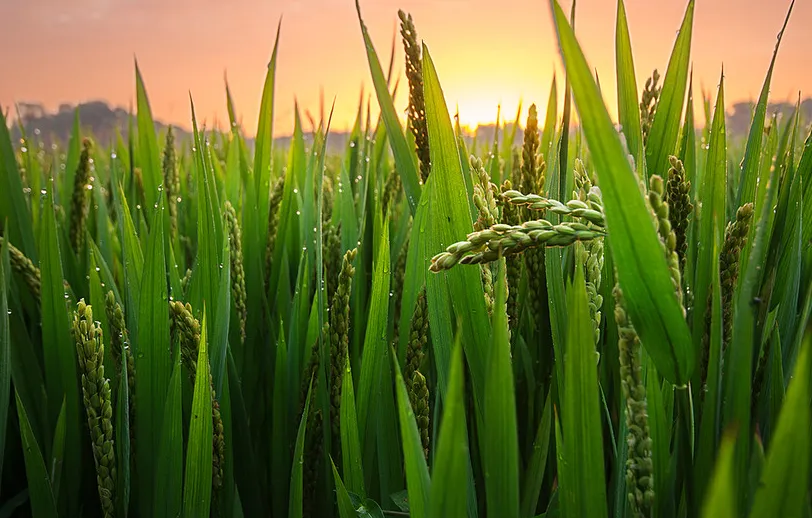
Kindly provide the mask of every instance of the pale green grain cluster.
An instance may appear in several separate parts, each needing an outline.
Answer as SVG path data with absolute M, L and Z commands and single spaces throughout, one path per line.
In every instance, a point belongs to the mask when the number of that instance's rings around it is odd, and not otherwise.
M 679 257 L 681 270 L 684 270 L 687 257 L 687 239 L 689 220 L 694 208 L 690 197 L 691 184 L 687 177 L 683 164 L 677 157 L 669 156 L 671 166 L 668 173 L 666 192 L 666 200 L 669 206 L 669 217 L 676 236 L 676 250 Z
M 739 259 L 747 238 L 754 212 L 752 203 L 747 203 L 737 210 L 736 219 L 728 224 L 725 231 L 725 238 L 720 257 L 720 277 L 722 297 L 723 325 L 724 346 L 725 350 L 732 340 L 733 320 L 733 302 L 739 274 Z
M 403 373 L 405 382 L 407 385 L 410 402 L 414 411 L 425 455 L 428 459 L 429 437 L 429 394 L 425 378 L 420 370 L 424 358 L 428 335 L 429 319 L 425 287 L 423 287 L 418 295 L 410 325 L 409 341 L 407 345 L 406 358 Z
M 280 215 L 280 210 L 284 191 L 285 179 L 284 175 L 279 177 L 273 186 L 269 203 L 268 230 L 268 237 L 265 254 L 265 266 L 264 271 L 267 291 L 270 277 L 271 267 L 278 230 Z
M 497 223 L 499 215 L 495 195 L 496 186 L 490 182 L 490 177 L 479 158 L 470 156 L 470 166 L 473 177 L 473 200 L 476 207 L 478 217 L 474 224 L 474 230 L 483 230 Z M 494 292 L 492 265 L 484 264 L 480 268 L 488 316 L 492 316 L 495 297 Z
M 41 277 L 39 268 L 20 250 L 8 242 L 10 266 L 12 270 L 23 279 L 32 295 L 36 300 L 40 300 L 41 288 Z M 3 244 L 5 238 L 0 235 L 0 245 Z
M 115 517 L 116 463 L 113 435 L 113 414 L 109 381 L 105 376 L 102 330 L 99 324 L 93 320 L 92 308 L 81 299 L 73 316 L 72 332 L 76 346 L 83 398 L 96 470 L 97 486 L 104 518 Z
M 92 181 L 90 176 L 91 170 L 91 162 L 90 153 L 92 145 L 89 139 L 83 139 L 83 146 L 78 165 L 74 179 L 74 185 L 71 202 L 70 240 L 73 250 L 78 254 L 84 242 L 85 226 L 88 215 L 88 185 Z
M 340 227 L 327 224 L 322 227 L 323 265 L 324 277 L 327 293 L 331 296 L 336 293 L 339 275 L 342 263 L 341 248 L 341 240 Z
M 189 372 L 191 383 L 194 387 L 196 377 L 199 346 L 201 335 L 201 329 L 199 321 L 194 317 L 191 305 L 176 301 L 170 301 L 170 310 L 172 333 L 178 341 L 180 348 L 181 361 Z M 209 382 L 211 388 L 213 433 L 212 444 L 212 487 L 216 491 L 222 487 L 223 481 L 223 472 L 225 461 L 225 447 L 224 428 L 219 406 L 214 389 L 210 371 Z
M 131 442 L 131 448 L 134 441 L 135 403 L 135 392 L 136 378 L 135 363 L 130 346 L 129 334 L 126 325 L 123 310 L 116 300 L 112 290 L 107 293 L 105 300 L 105 309 L 110 328 L 111 335 L 110 339 L 112 356 L 117 370 L 117 376 L 121 378 L 121 358 L 123 353 L 126 360 Z
M 164 149 L 162 166 L 163 172 L 164 189 L 167 197 L 167 206 L 169 211 L 171 236 L 177 236 L 178 226 L 178 200 L 180 196 L 181 187 L 180 182 L 180 175 L 178 174 L 173 126 L 169 125 L 167 132 Z
M 409 126 L 415 138 L 415 145 L 419 161 L 421 181 L 426 183 L 431 169 L 431 162 L 429 148 L 428 130 L 426 121 L 425 102 L 423 88 L 423 74 L 421 56 L 421 48 L 411 15 L 399 10 L 399 17 L 401 21 L 400 29 L 405 53 L 406 74 L 409 85 L 409 99 L 408 118 Z
M 519 319 L 518 296 L 522 273 L 522 260 L 520 256 L 514 256 L 506 257 L 506 275 L 508 294 L 506 302 L 509 328 L 512 333 L 517 329 Z M 509 203 L 503 203 L 502 207 L 500 223 L 515 226 L 520 225 L 519 212 L 519 208 Z M 512 184 L 510 180 L 505 180 L 500 189 L 500 200 L 503 200 L 504 193 L 512 191 Z M 519 167 L 520 161 L 517 154 L 514 157 L 514 167 Z
M 448 246 L 446 251 L 436 255 L 431 260 L 430 270 L 436 272 L 449 269 L 458 264 L 481 264 L 496 261 L 500 256 L 508 257 L 532 248 L 547 246 L 565 247 L 579 241 L 583 242 L 601 238 L 606 234 L 602 230 L 594 229 L 580 222 L 565 222 L 555 225 L 545 219 L 528 221 L 518 226 L 499 224 L 483 231 L 469 233 L 466 241 L 461 241 Z
M 677 239 L 669 218 L 669 206 L 665 199 L 665 185 L 662 177 L 658 175 L 652 175 L 649 180 L 649 189 L 647 198 L 650 210 L 652 211 L 660 240 L 660 244 L 663 249 L 677 299 L 682 305 L 681 271 L 679 257 L 677 253 Z M 686 310 L 683 306 L 683 315 Z
M 655 495 L 654 491 L 652 449 L 652 443 L 648 421 L 648 414 L 645 384 L 643 378 L 641 359 L 641 344 L 636 331 L 626 312 L 624 298 L 620 286 L 616 285 L 614 289 L 615 305 L 615 320 L 617 324 L 619 337 L 618 344 L 621 386 L 624 400 L 627 430 L 628 456 L 626 467 L 626 482 L 629 503 L 635 518 L 646 518 L 652 516 Z
M 246 332 L 247 310 L 247 293 L 246 289 L 242 247 L 242 236 L 238 218 L 235 210 L 230 201 L 225 201 L 225 214 L 229 240 L 231 279 L 231 287 L 232 297 L 239 320 L 241 342 L 245 341 Z
M 601 325 L 603 297 L 600 292 L 604 259 L 604 239 L 595 239 L 584 243 L 586 253 L 585 268 L 585 277 L 590 313 L 592 318 L 596 344 L 600 342 L 600 329 Z M 574 179 L 576 190 L 573 197 L 582 202 L 587 202 L 590 196 L 599 197 L 601 192 L 594 187 L 583 163 L 580 159 L 576 158 L 574 166 Z
M 341 271 L 339 275 L 337 288 L 333 295 L 330 307 L 330 358 L 331 370 L 330 377 L 331 425 L 334 438 L 339 436 L 340 419 L 339 414 L 340 408 L 342 381 L 348 358 L 350 314 L 350 298 L 353 278 L 355 271 L 353 265 L 357 252 L 357 248 L 349 251 L 344 255 Z
M 655 69 L 650 77 L 646 81 L 644 90 L 641 97 L 640 108 L 641 126 L 644 143 L 646 143 L 655 115 L 659 98 L 662 88 L 658 83 L 660 77 L 659 72 Z

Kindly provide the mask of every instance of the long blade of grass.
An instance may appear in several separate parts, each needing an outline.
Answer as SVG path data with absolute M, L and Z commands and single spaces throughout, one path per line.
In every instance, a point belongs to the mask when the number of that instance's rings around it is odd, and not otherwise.
M 734 481 L 735 475 L 734 467 L 735 429 L 727 432 L 722 440 L 718 457 L 715 461 L 715 466 L 703 505 L 702 518 L 733 518 L 737 517 L 736 510 L 735 487 Z
M 128 517 L 131 489 L 131 467 L 130 463 L 131 455 L 130 430 L 131 425 L 129 417 L 130 399 L 127 368 L 127 355 L 121 355 L 121 361 L 118 367 L 121 373 L 115 410 L 116 415 L 115 419 L 115 441 L 117 460 L 117 513 L 124 518 Z
M 163 182 L 163 178 L 160 159 L 160 150 L 158 146 L 154 123 L 146 90 L 137 61 L 135 62 L 136 82 L 137 114 L 137 122 L 139 150 L 138 162 L 141 168 L 145 201 L 147 207 L 152 207 L 158 202 L 159 192 L 158 188 Z M 155 219 L 152 225 L 160 225 L 161 219 Z
M 201 326 L 201 332 L 189 428 L 188 441 L 186 449 L 186 464 L 183 497 L 183 516 L 191 517 L 208 516 L 210 508 L 212 484 L 212 395 L 208 349 L 206 309 L 204 305 Z
M 16 403 L 20 429 L 20 434 L 24 455 L 29 495 L 33 516 L 37 518 L 58 517 L 56 505 L 49 478 L 40 448 L 35 438 L 25 409 L 18 395 L 16 395 Z
M 432 474 L 433 481 L 429 498 L 428 517 L 435 518 L 454 516 L 467 516 L 468 486 L 462 481 L 468 477 L 469 454 L 468 435 L 465 418 L 464 397 L 464 366 L 461 346 L 458 342 L 452 350 L 448 389 L 442 416 Z
M 67 406 L 67 418 L 66 455 L 64 468 L 67 473 L 79 473 L 81 469 L 79 394 L 77 380 L 76 353 L 71 337 L 66 303 L 68 296 L 65 291 L 64 281 L 59 242 L 53 203 L 53 192 L 55 185 L 52 177 L 46 195 L 40 233 L 40 250 L 42 333 L 45 361 L 45 380 L 48 397 L 48 412 L 51 422 L 55 422 L 59 414 L 63 398 Z M 79 477 L 68 477 L 65 489 L 69 511 L 78 511 Z
M 380 62 L 361 15 L 360 3 L 356 0 L 356 8 L 365 46 L 373 83 L 378 101 L 381 108 L 381 114 L 386 130 L 394 157 L 397 171 L 401 176 L 411 213 L 415 216 L 417 209 L 417 205 L 421 195 L 421 187 L 418 179 L 416 157 L 409 146 L 397 116 L 392 96 L 390 95 Z
M 496 298 L 494 310 L 491 344 L 485 388 L 481 445 L 488 516 L 519 517 L 519 457 L 516 409 L 513 376 L 510 355 L 510 342 L 505 302 L 506 269 L 504 261 L 500 261 L 495 290 Z
M 473 230 L 455 137 L 441 85 L 428 48 L 424 44 L 423 51 L 424 90 L 432 172 L 425 187 L 430 194 L 423 194 L 428 199 L 421 201 L 420 207 L 427 212 L 415 222 L 418 231 L 427 235 L 424 267 L 427 268 L 430 257 L 443 250 L 449 244 L 457 241 Z M 478 268 L 459 267 L 442 273 L 428 275 L 426 285 L 429 317 L 440 391 L 445 393 L 453 338 L 450 300 L 454 301 L 453 310 L 461 319 L 464 350 L 471 372 L 474 395 L 480 409 L 484 390 L 490 324 L 485 306 L 483 289 Z
M 676 152 L 676 147 L 680 126 L 690 64 L 690 55 L 695 1 L 690 0 L 688 5 L 672 51 L 663 81 L 663 86 L 650 132 L 646 150 L 647 169 L 653 174 L 664 174 L 669 170 L 668 157 Z
M 582 253 L 578 252 L 576 256 L 575 276 L 567 290 L 568 322 L 561 407 L 564 441 L 562 454 L 568 476 L 562 481 L 564 511 L 566 516 L 608 516 L 603 461 L 603 445 L 595 356 L 594 335 L 591 330 L 589 309 L 585 284 Z
M 689 332 L 674 292 L 672 283 L 652 220 L 640 191 L 637 180 L 625 156 L 619 137 L 614 129 L 584 56 L 563 11 L 557 1 L 551 0 L 562 55 L 567 67 L 583 128 L 597 172 L 605 206 L 607 227 L 620 283 L 626 296 L 627 308 L 643 343 L 663 376 L 676 385 L 684 385 L 689 380 L 694 364 L 694 355 Z
M 141 494 L 151 491 L 154 497 L 149 500 L 140 497 L 138 503 L 140 509 L 152 509 L 152 516 L 172 518 L 180 516 L 183 502 L 183 445 L 182 422 L 182 386 L 180 361 L 175 361 L 167 389 L 164 393 L 165 403 L 162 407 L 163 411 L 157 443 L 151 456 L 156 460 L 152 465 L 155 470 L 149 478 L 154 479 L 154 487 L 151 483 L 146 486 L 139 480 Z M 137 411 L 138 425 L 135 430 L 140 430 L 143 421 Z M 145 442 L 136 442 L 139 452 L 143 451 Z M 139 373 L 137 387 L 140 389 L 143 378 Z M 144 468 L 139 456 L 138 468 L 139 472 Z M 136 409 L 140 408 L 143 400 L 139 397 Z M 152 507 L 144 507 L 148 502 Z M 136 372 L 142 372 L 137 367 Z
M 694 292 L 693 347 L 695 352 L 699 352 L 703 337 L 706 332 L 704 315 L 706 314 L 708 299 L 712 284 L 713 262 L 718 262 L 718 257 L 712 253 L 714 244 L 722 242 L 724 232 L 727 152 L 724 95 L 724 76 L 722 75 L 719 83 L 717 100 L 711 129 L 709 147 L 701 184 L 698 189 L 698 199 L 695 224 L 695 234 L 697 242 L 696 263 L 693 286 Z M 694 374 L 698 382 L 699 369 Z
M 11 370 L 10 325 L 7 294 L 10 280 L 9 247 L 8 241 L 4 240 L 0 249 L 0 478 L 2 477 L 6 439 L 11 382 Z
M 24 195 L 23 187 L 8 128 L 7 121 L 2 109 L 0 109 L 0 187 L 0 221 L 7 221 L 5 236 L 15 243 L 19 243 L 22 250 L 35 264 L 38 258 L 31 216 Z
M 808 495 L 810 472 L 810 455 L 812 447 L 809 431 L 812 426 L 812 416 L 810 416 L 810 376 L 812 340 L 808 339 L 803 346 L 779 416 L 774 436 L 767 456 L 760 483 L 756 492 L 750 514 L 751 518 L 766 516 L 799 517 L 805 516 L 804 507 L 808 513 Z
M 548 392 L 542 414 L 542 418 L 539 422 L 534 441 L 530 460 L 525 471 L 521 497 L 521 516 L 528 518 L 533 516 L 538 503 L 546 468 L 552 430 L 552 404 L 551 393 Z
M 138 348 L 135 357 L 135 364 L 138 375 L 136 394 L 137 442 L 140 501 L 147 510 L 153 508 L 153 497 L 157 491 L 155 475 L 156 466 L 154 453 L 159 447 L 166 426 L 162 424 L 163 415 L 170 415 L 171 410 L 165 410 L 172 371 L 172 363 L 170 355 L 169 317 L 166 268 L 164 249 L 163 225 L 156 224 L 149 236 L 140 291 Z M 155 211 L 154 215 L 156 223 L 164 206 L 162 202 Z M 160 506 L 162 502 L 156 501 L 154 506 Z
M 643 140 L 640 119 L 640 109 L 630 37 L 625 5 L 624 0 L 618 0 L 615 38 L 616 70 L 618 81 L 618 111 L 619 119 L 629 152 L 634 157 L 636 162 L 640 163 L 643 156 Z
M 348 490 L 363 497 L 366 493 L 364 485 L 364 477 L 362 461 L 362 451 L 359 434 L 352 375 L 350 362 L 347 362 L 345 372 L 342 381 L 342 389 L 340 407 L 340 434 L 342 458 L 342 470 L 347 481 Z
M 794 6 L 794 0 L 790 5 L 781 30 L 778 35 L 772 57 L 751 122 L 745 153 L 741 168 L 741 176 L 738 187 L 737 206 L 755 201 L 756 187 L 758 179 L 764 129 L 770 86 L 775 63 L 782 38 Z
M 339 514 L 340 518 L 357 518 L 358 515 L 352 501 L 347 489 L 344 484 L 331 457 L 331 466 L 336 490 Z
M 392 367 L 395 372 L 395 378 L 403 452 L 407 486 L 410 505 L 410 516 L 414 518 L 426 518 L 428 510 L 431 487 L 431 482 L 414 413 L 409 400 L 409 396 L 395 355 L 392 354 Z
M 294 454 L 290 479 L 289 511 L 288 518 L 302 518 L 303 481 L 304 447 L 307 419 L 309 414 L 312 386 L 312 378 L 309 382 L 309 386 L 304 408 L 298 429 L 294 450 Z

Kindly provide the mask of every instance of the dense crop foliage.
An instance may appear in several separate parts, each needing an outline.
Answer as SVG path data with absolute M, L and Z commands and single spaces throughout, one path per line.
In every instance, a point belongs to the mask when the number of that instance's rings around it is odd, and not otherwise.
M 714 100 L 704 99 L 708 123 L 696 132 L 690 61 L 694 0 L 690 0 L 663 77 L 656 71 L 639 94 L 623 0 L 618 1 L 616 36 L 619 124 L 614 126 L 567 17 L 554 0 L 550 8 L 566 73 L 564 106 L 553 80 L 544 121 L 535 105 L 527 111 L 522 147 L 512 148 L 516 124 L 490 142 L 466 141 L 449 114 L 436 68 L 409 15 L 400 13 L 410 103 L 405 128 L 393 104 L 391 66 L 387 75 L 357 11 L 381 116 L 373 119 L 362 105 L 344 154 L 327 153 L 328 118 L 307 139 L 298 111 L 290 147 L 273 146 L 275 49 L 268 67 L 255 143 L 248 146 L 229 92 L 230 132 L 207 132 L 197 125 L 192 104 L 193 142 L 176 141 L 173 130 L 156 132 L 143 79 L 136 66 L 137 112 L 125 137 L 102 143 L 80 130 L 79 113 L 67 147 L 47 148 L 32 134 L 12 143 L 4 114 L 0 118 L 0 516 L 69 517 L 80 516 L 469 517 L 810 517 L 812 335 L 807 332 L 812 302 L 812 141 L 798 111 L 785 121 L 766 113 L 774 53 L 746 140 L 726 135 L 723 77 Z

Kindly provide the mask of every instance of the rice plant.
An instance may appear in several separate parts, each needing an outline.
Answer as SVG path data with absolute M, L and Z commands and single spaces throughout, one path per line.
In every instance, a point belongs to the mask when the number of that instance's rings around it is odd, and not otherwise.
M 780 32 L 746 138 L 726 132 L 723 75 L 705 128 L 697 127 L 690 75 L 694 0 L 688 2 L 669 62 L 638 89 L 624 1 L 618 0 L 616 26 L 617 121 L 612 121 L 566 12 L 550 0 L 553 25 L 566 73 L 564 105 L 560 106 L 554 80 L 543 120 L 535 103 L 527 111 L 521 144 L 470 141 L 452 121 L 429 46 L 418 39 L 419 20 L 399 11 L 409 93 L 408 117 L 402 122 L 394 102 L 392 68 L 387 75 L 355 3 L 380 116 L 370 118 L 362 105 L 344 152 L 328 152 L 329 118 L 307 135 L 297 106 L 290 146 L 275 146 L 272 131 L 277 55 L 275 46 L 264 84 L 255 143 L 250 146 L 228 92 L 229 130 L 200 128 L 191 103 L 192 138 L 184 141 L 172 128 L 156 133 L 144 77 L 135 65 L 136 110 L 125 138 L 106 143 L 82 132 L 78 112 L 68 144 L 50 150 L 33 134 L 13 143 L 3 110 L 0 119 L 0 516 L 67 517 L 83 516 L 362 517 L 803 517 L 812 515 L 812 196 L 812 132 L 798 109 L 786 120 L 767 113 L 770 83 L 784 28 Z

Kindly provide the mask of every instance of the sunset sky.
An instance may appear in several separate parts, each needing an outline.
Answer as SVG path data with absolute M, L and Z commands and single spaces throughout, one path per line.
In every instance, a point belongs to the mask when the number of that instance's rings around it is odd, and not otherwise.
M 228 79 L 246 134 L 254 135 L 264 75 L 280 17 L 282 22 L 277 79 L 275 134 L 286 134 L 292 130 L 294 100 L 318 117 L 320 88 L 328 104 L 336 97 L 335 130 L 351 127 L 362 88 L 371 94 L 369 72 L 353 0 L 238 0 L 231 2 L 208 0 L 28 0 L 0 3 L 0 105 L 5 109 L 17 102 L 41 102 L 52 111 L 61 104 L 100 99 L 126 108 L 134 99 L 134 55 L 140 62 L 155 118 L 186 127 L 190 126 L 189 90 L 194 98 L 199 118 L 210 124 L 226 121 L 224 73 Z M 494 121 L 499 102 L 505 115 L 513 119 L 519 100 L 539 103 L 543 113 L 554 71 L 563 79 L 547 0 L 362 0 L 363 15 L 385 67 L 389 57 L 399 7 L 413 14 L 419 35 L 430 48 L 451 110 L 458 104 L 462 122 L 471 126 Z M 721 68 L 724 63 L 727 103 L 757 98 L 789 0 L 701 0 L 697 1 L 692 52 L 695 90 L 716 88 Z M 687 2 L 683 0 L 626 0 L 638 81 L 641 85 L 656 66 L 663 74 Z M 812 41 L 807 32 L 812 22 L 812 1 L 797 1 L 779 54 L 770 95 L 775 102 L 812 95 Z M 615 111 L 614 35 L 616 2 L 612 0 L 578 0 L 575 29 L 592 67 L 597 69 L 610 113 Z M 403 71 L 403 49 L 398 39 L 396 70 Z M 398 95 L 398 109 L 405 110 L 406 96 Z

